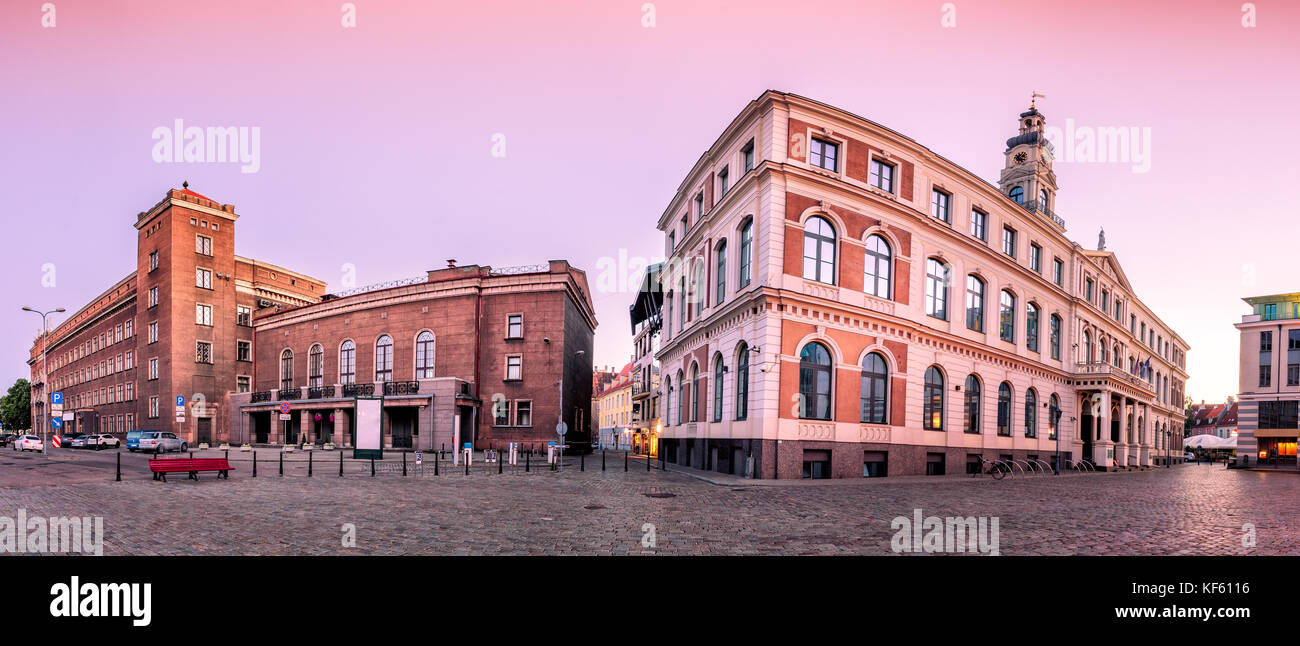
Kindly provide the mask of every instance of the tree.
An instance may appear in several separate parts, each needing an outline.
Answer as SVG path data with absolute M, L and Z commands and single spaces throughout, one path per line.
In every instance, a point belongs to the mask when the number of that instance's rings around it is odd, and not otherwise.
M 7 431 L 27 430 L 31 428 L 30 384 L 27 379 L 19 378 L 8 390 L 7 394 L 0 398 L 0 422 Z

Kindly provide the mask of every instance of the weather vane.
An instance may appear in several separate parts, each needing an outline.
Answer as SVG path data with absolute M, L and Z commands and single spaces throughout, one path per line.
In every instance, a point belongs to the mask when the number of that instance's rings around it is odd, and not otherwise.
M 1045 95 L 1043 95 L 1031 90 L 1031 109 L 1036 108 L 1036 98 L 1045 98 Z

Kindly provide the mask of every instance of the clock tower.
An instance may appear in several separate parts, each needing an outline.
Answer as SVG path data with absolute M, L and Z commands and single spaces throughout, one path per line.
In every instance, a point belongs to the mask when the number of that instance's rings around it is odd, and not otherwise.
M 1031 107 L 1019 115 L 1019 133 L 1006 141 L 1005 164 L 999 179 L 999 186 L 1002 192 L 1029 210 L 1051 215 L 1055 209 L 1055 196 L 1058 189 L 1055 175 L 1052 169 L 1053 149 L 1044 132 L 1045 117 L 1037 109 L 1032 100 Z

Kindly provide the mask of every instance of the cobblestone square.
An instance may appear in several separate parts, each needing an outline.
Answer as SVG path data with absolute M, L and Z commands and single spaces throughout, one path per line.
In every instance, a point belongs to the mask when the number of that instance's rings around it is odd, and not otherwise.
M 441 475 L 403 476 L 391 467 L 370 478 L 368 464 L 348 461 L 346 477 L 339 477 L 337 464 L 320 455 L 311 478 L 297 460 L 279 478 L 275 461 L 259 459 L 259 476 L 253 479 L 244 461 L 229 481 L 204 473 L 196 483 L 175 475 L 166 483 L 149 480 L 142 455 L 123 456 L 125 481 L 113 483 L 111 470 L 94 470 L 85 478 L 51 486 L 14 483 L 15 474 L 32 481 L 42 470 L 16 467 L 47 459 L 35 454 L 12 459 L 5 453 L 6 476 L 0 479 L 0 515 L 13 517 L 20 508 L 31 516 L 103 516 L 105 555 L 457 555 L 461 554 L 558 555 L 891 555 L 892 519 L 921 510 L 924 516 L 998 517 L 1001 555 L 1300 555 L 1300 522 L 1282 502 L 1300 496 L 1300 474 L 1227 470 L 1219 466 L 1187 465 L 1141 472 L 1024 476 L 997 481 L 956 476 L 829 481 L 747 481 L 722 477 L 718 484 L 672 470 L 645 472 L 645 462 L 633 460 L 625 473 L 621 457 L 602 473 L 599 458 L 589 457 L 583 473 L 572 458 L 563 473 L 534 468 L 531 473 L 459 472 L 442 467 Z M 343 546 L 344 524 L 355 526 L 356 547 Z M 1254 525 L 1256 545 L 1243 542 L 1246 524 Z

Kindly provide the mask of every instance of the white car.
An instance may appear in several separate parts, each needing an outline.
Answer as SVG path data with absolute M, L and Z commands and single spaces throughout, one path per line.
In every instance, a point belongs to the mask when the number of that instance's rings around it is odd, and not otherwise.
M 1197 456 L 1193 453 L 1187 452 L 1184 456 L 1184 461 L 1197 461 Z
M 21 435 L 13 443 L 13 449 L 16 451 L 43 451 L 43 443 L 40 438 L 32 435 Z
M 187 452 L 188 444 L 171 432 L 159 431 L 145 431 L 139 440 L 139 447 L 140 451 L 159 453 L 174 451 Z
M 94 448 L 97 450 L 105 448 L 119 448 L 121 444 L 121 440 L 110 434 L 92 434 L 85 437 L 85 448 Z

